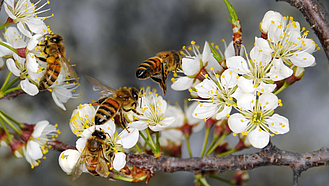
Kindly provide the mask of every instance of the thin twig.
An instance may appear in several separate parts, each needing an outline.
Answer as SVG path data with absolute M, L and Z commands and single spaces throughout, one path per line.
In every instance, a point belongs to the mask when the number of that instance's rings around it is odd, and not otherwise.
M 17 90 L 16 90 L 5 95 L 5 96 L 0 98 L 0 100 L 3 99 L 11 99 L 16 97 L 21 94 L 27 94 L 21 89 Z
M 306 20 L 317 36 L 320 41 L 328 59 L 329 61 L 329 23 L 327 19 L 326 21 L 326 16 L 328 16 L 328 14 L 325 10 L 324 6 L 322 5 L 320 1 L 316 0 L 275 0 L 278 1 L 284 1 L 297 8 L 304 16 Z

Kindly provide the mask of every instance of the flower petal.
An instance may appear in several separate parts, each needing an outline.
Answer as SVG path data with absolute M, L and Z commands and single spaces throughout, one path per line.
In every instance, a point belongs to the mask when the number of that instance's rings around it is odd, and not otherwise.
M 243 115 L 239 113 L 234 113 L 236 114 L 233 114 L 229 117 L 228 121 L 228 125 L 231 130 L 236 133 L 240 133 L 245 131 L 249 122 L 249 120 L 243 116 Z
M 218 105 L 214 103 L 200 103 L 195 109 L 192 114 L 194 118 L 202 119 L 211 117 L 216 113 L 218 109 Z
M 10 72 L 11 71 L 14 75 L 19 77 L 20 76 L 20 72 L 21 72 L 17 67 L 14 60 L 11 58 L 10 58 L 6 60 L 6 64 Z
M 182 61 L 182 70 L 183 70 L 185 75 L 190 76 L 196 75 L 199 72 L 200 68 L 200 63 L 197 59 L 199 58 L 195 57 L 193 58 L 183 58 Z
M 247 62 L 243 57 L 239 56 L 234 56 L 232 57 L 231 57 L 226 60 L 227 66 L 230 70 L 232 70 L 237 73 L 240 74 L 246 74 L 250 72 L 249 68 L 248 67 Z
M 277 108 L 279 104 L 278 103 L 278 98 L 275 94 L 271 93 L 266 93 L 262 94 L 259 98 L 259 101 L 258 102 L 259 106 L 261 106 L 263 111 L 269 110 L 273 109 L 273 110 Z
M 315 59 L 314 56 L 306 52 L 302 52 L 304 51 L 300 52 L 296 52 L 292 55 L 289 57 L 288 58 L 293 64 L 299 67 L 308 67 L 314 64 L 315 63 Z
M 237 101 L 237 107 L 243 110 L 246 110 L 253 111 L 253 109 L 256 103 L 256 96 L 253 94 L 244 94 L 242 95 L 241 95 Z
M 20 32 L 24 35 L 30 38 L 32 38 L 32 34 L 26 29 L 22 22 L 18 22 L 17 27 Z
M 41 135 L 44 130 L 49 124 L 50 123 L 46 120 L 41 121 L 37 122 L 37 123 L 34 128 L 34 130 L 32 134 L 33 137 L 36 138 L 40 136 L 41 136 Z
M 139 133 L 138 129 L 133 128 L 129 128 L 130 133 L 127 132 L 127 130 L 124 130 L 119 134 L 121 143 L 120 143 L 123 147 L 124 148 L 128 149 L 134 147 L 137 142 L 139 138 Z
M 38 160 L 38 159 L 42 158 L 43 154 L 41 150 L 40 146 L 37 142 L 30 140 L 32 141 L 28 141 L 26 148 L 26 152 L 25 156 L 27 156 L 32 159 L 34 160 Z
M 129 125 L 130 128 L 135 128 L 139 130 L 143 130 L 147 128 L 147 124 L 149 124 L 145 121 L 140 120 L 136 121 L 135 121 L 130 124 Z
M 171 85 L 171 88 L 177 91 L 187 90 L 188 89 L 192 86 L 193 82 L 193 78 L 190 78 L 186 76 L 187 77 L 181 77 L 177 78 L 175 82 Z
M 280 115 L 276 114 L 273 115 L 273 116 L 268 119 L 266 119 L 266 123 L 268 124 L 270 130 L 275 134 L 284 134 L 288 132 L 289 132 L 289 123 L 288 119 Z
M 248 93 L 253 93 L 255 90 L 255 86 L 253 80 L 244 78 L 242 75 L 241 78 L 240 76 L 237 82 L 238 86 L 243 92 Z
M 229 107 L 225 105 L 223 110 L 220 112 L 216 114 L 216 119 L 219 120 L 224 118 L 228 116 L 227 115 L 231 112 L 232 108 L 232 106 L 229 106 Z
M 256 148 L 264 148 L 269 142 L 270 134 L 262 130 L 258 127 L 257 126 L 254 130 L 248 133 L 247 137 L 251 145 Z
M 30 83 L 28 79 L 25 79 L 21 81 L 20 84 L 21 87 L 23 91 L 32 96 L 34 96 L 39 93 L 39 90 L 37 86 L 31 83 Z
M 118 152 L 117 154 L 116 152 L 113 162 L 113 168 L 118 171 L 120 171 L 126 164 L 126 154 L 122 152 Z

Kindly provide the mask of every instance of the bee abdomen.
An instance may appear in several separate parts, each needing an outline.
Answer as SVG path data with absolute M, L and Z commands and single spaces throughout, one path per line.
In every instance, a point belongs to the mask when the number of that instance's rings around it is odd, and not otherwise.
M 107 99 L 101 104 L 96 112 L 95 117 L 95 124 L 98 125 L 104 124 L 106 122 L 110 119 L 116 114 L 119 109 L 119 104 L 116 100 L 112 99 Z
M 146 60 L 137 68 L 136 73 L 136 77 L 142 79 L 144 79 L 149 77 L 161 71 L 161 59 L 157 57 L 152 57 L 154 58 L 148 58 L 150 59 Z
M 47 65 L 47 69 L 42 80 L 40 82 L 39 88 L 40 90 L 44 90 L 48 89 L 54 84 L 58 77 L 60 72 L 61 72 L 61 67 L 60 63 L 56 62 L 55 63 L 50 65 L 50 64 Z

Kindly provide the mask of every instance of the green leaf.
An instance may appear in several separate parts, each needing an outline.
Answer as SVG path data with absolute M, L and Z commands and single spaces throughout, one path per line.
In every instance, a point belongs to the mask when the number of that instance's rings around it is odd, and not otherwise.
M 210 43 L 208 43 L 208 44 L 210 48 L 214 58 L 219 62 L 223 61 L 223 58 L 222 57 L 215 48 L 212 47 Z
M 238 17 L 236 13 L 236 12 L 233 7 L 228 1 L 229 0 L 224 0 L 225 3 L 228 9 L 231 19 L 231 23 L 235 23 L 238 19 Z

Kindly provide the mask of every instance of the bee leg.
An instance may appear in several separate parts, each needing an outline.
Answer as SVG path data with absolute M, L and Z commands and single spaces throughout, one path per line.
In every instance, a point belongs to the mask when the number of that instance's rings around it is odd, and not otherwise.
M 129 133 L 131 132 L 129 131 L 126 124 L 124 120 L 125 120 L 123 113 L 124 112 L 119 112 L 120 118 L 119 116 L 120 120 L 119 118 L 121 126 L 126 130 L 127 130 L 128 134 Z
M 166 87 L 165 82 L 162 81 L 164 80 L 156 77 L 151 77 L 151 79 L 157 83 L 159 83 L 160 86 L 164 93 L 165 95 L 166 91 Z
M 47 58 L 41 57 L 37 57 L 40 61 L 47 62 Z
M 132 108 L 127 110 L 123 109 L 125 112 L 133 111 L 135 114 L 139 115 L 143 115 L 142 114 L 136 111 L 136 108 Z

